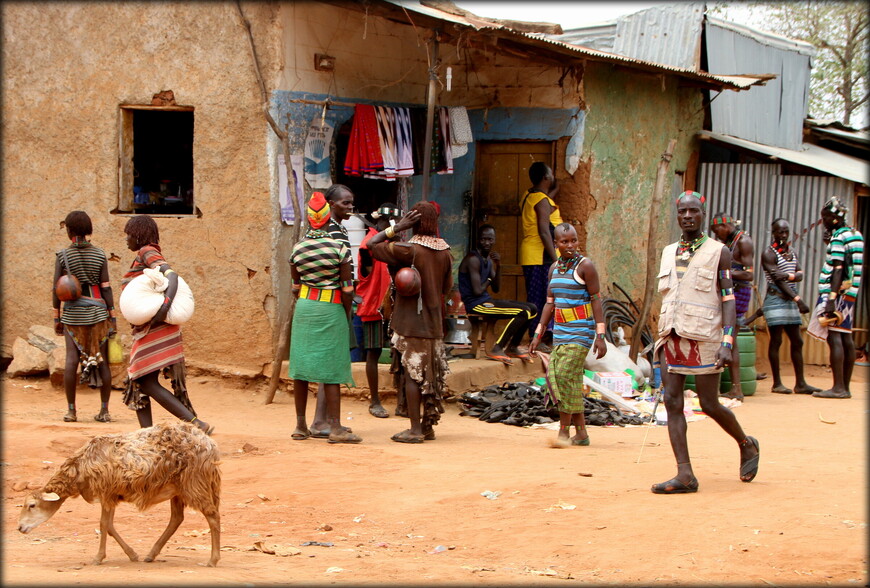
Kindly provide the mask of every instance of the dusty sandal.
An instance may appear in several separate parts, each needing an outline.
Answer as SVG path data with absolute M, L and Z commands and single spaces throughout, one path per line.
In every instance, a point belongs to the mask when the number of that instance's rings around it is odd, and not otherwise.
M 345 429 L 338 433 L 330 433 L 328 437 L 328 443 L 336 444 L 337 443 L 349 443 L 353 444 L 362 442 L 361 437 L 353 433 L 348 429 Z
M 783 394 L 792 394 L 792 390 L 788 388 L 783 385 L 779 385 L 772 388 L 771 391 L 772 393 Z
M 100 413 L 94 416 L 94 420 L 98 422 L 100 422 L 107 423 L 112 421 L 108 412 L 104 413 Z
M 396 442 L 405 443 L 423 443 L 424 439 L 424 435 L 414 435 L 410 430 L 406 430 L 392 436 L 391 439 Z
M 753 437 L 747 436 L 745 440 L 740 443 L 741 446 L 747 446 L 747 444 L 751 444 L 755 446 L 757 452 L 756 455 L 744 461 L 741 461 L 740 468 L 740 479 L 744 482 L 750 482 L 756 477 L 759 465 L 760 451 L 759 442 Z
M 311 437 L 311 431 L 303 431 L 297 428 L 291 435 L 291 440 L 305 440 Z
M 77 422 L 77 416 L 75 411 L 69 411 L 63 418 L 64 423 L 65 422 Z
M 389 416 L 388 412 L 381 406 L 369 406 L 369 413 L 377 418 L 388 418 Z
M 488 359 L 501 362 L 508 366 L 513 365 L 513 361 L 505 355 L 495 355 L 489 353 L 485 354 Z
M 658 494 L 673 494 L 694 493 L 698 491 L 699 485 L 697 478 L 693 476 L 690 482 L 686 484 L 675 478 L 659 484 L 654 484 L 651 488 L 651 492 Z

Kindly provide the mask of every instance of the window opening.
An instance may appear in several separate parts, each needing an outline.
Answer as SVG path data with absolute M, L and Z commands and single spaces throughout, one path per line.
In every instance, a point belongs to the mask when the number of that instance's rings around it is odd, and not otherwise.
M 119 212 L 160 215 L 191 215 L 195 213 L 193 186 L 193 151 L 194 113 L 192 107 L 167 107 L 121 106 L 121 155 Z

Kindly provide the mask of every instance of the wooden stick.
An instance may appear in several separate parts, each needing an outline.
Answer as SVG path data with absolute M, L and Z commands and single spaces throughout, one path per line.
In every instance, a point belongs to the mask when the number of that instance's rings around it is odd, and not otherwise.
M 633 328 L 632 339 L 629 354 L 630 361 L 636 361 L 641 341 L 641 334 L 648 318 L 652 304 L 655 282 L 656 262 L 658 255 L 656 240 L 656 227 L 659 220 L 659 212 L 665 188 L 667 172 L 676 144 L 676 139 L 671 139 L 666 150 L 662 155 L 658 167 L 655 186 L 649 212 L 649 221 L 645 291 L 642 310 Z

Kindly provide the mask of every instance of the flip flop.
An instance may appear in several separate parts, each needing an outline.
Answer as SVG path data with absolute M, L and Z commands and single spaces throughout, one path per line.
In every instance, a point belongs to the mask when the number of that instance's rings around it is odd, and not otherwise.
M 369 409 L 369 413 L 377 418 L 388 418 L 389 416 L 388 412 L 381 406 L 377 406 L 371 407 L 370 405 Z
M 101 422 L 106 423 L 111 422 L 112 419 L 108 413 L 103 413 L 94 416 L 94 420 L 98 422 Z
M 740 444 L 745 446 L 747 442 L 755 446 L 758 453 L 754 456 L 745 461 L 741 461 L 740 468 L 740 479 L 744 482 L 751 482 L 756 477 L 759 465 L 760 452 L 760 448 L 758 440 L 748 435 L 745 440 Z
M 291 435 L 291 439 L 294 440 L 305 440 L 311 437 L 311 433 L 309 432 L 296 432 L 294 431 Z
M 513 361 L 508 357 L 504 355 L 495 355 L 488 353 L 486 355 L 487 358 L 492 360 L 501 362 L 508 366 L 513 365 Z
M 687 484 L 686 484 L 675 478 L 665 482 L 653 485 L 651 488 L 651 492 L 658 494 L 673 494 L 694 493 L 698 491 L 699 485 L 697 478 L 693 477 L 691 481 Z
M 77 422 L 77 417 L 75 413 L 71 411 L 70 411 L 63 417 L 63 421 L 66 422 Z
M 391 438 L 395 442 L 416 444 L 423 443 L 424 439 L 424 436 L 416 436 L 411 433 L 409 429 L 393 435 Z
M 321 439 L 328 439 L 330 435 L 330 430 L 316 430 L 312 429 L 310 433 L 312 438 Z M 346 427 L 347 431 L 352 433 L 352 428 Z
M 794 389 L 794 394 L 804 394 L 808 395 L 813 394 L 821 389 L 808 385 L 806 387 L 800 388 L 796 386 Z
M 507 355 L 512 358 L 516 358 L 528 363 L 532 363 L 534 361 L 529 354 L 524 352 L 522 353 L 515 353 L 507 352 Z
M 587 435 L 587 437 L 581 440 L 576 439 L 572 438 L 571 441 L 571 445 L 576 446 L 589 446 L 590 444 L 590 439 Z
M 792 390 L 788 388 L 783 385 L 781 385 L 774 387 L 771 391 L 772 393 L 783 394 L 792 394 Z

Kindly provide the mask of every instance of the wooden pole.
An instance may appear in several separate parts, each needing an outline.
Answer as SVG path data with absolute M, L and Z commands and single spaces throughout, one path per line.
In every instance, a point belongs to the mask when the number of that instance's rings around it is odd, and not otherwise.
M 244 14 L 239 0 L 237 0 L 236 5 L 240 19 L 246 31 L 257 82 L 261 95 L 263 112 L 266 120 L 280 142 L 287 172 L 287 186 L 290 197 L 290 205 L 294 213 L 294 223 L 289 229 L 290 245 L 295 244 L 299 238 L 301 227 L 302 210 L 297 210 L 298 198 L 291 159 L 289 133 L 280 128 L 271 114 L 268 96 L 256 50 L 250 23 Z M 265 404 L 269 404 L 273 401 L 276 390 L 280 381 L 280 372 L 284 358 L 288 356 L 290 320 L 295 306 L 295 298 L 288 292 L 282 294 L 280 290 L 277 296 L 278 304 L 278 318 L 276 326 L 278 333 L 272 372 L 268 390 L 265 397 Z M 286 232 L 282 230 L 282 236 Z
M 666 150 L 662 155 L 658 167 L 655 186 L 650 206 L 645 287 L 642 310 L 634 326 L 629 354 L 630 361 L 636 361 L 637 356 L 641 341 L 641 335 L 652 306 L 655 282 L 656 267 L 656 261 L 658 257 L 658 252 L 656 244 L 656 227 L 659 220 L 659 213 L 664 192 L 668 168 L 676 145 L 676 139 L 671 139 Z
M 438 63 L 438 47 L 437 32 L 435 32 L 431 41 L 432 49 L 432 59 L 429 69 L 429 82 L 427 94 L 427 115 L 425 132 L 423 173 L 422 196 L 423 201 L 428 200 L 432 152 L 432 141 L 434 122 L 434 117 L 437 87 L 437 77 L 436 70 Z

